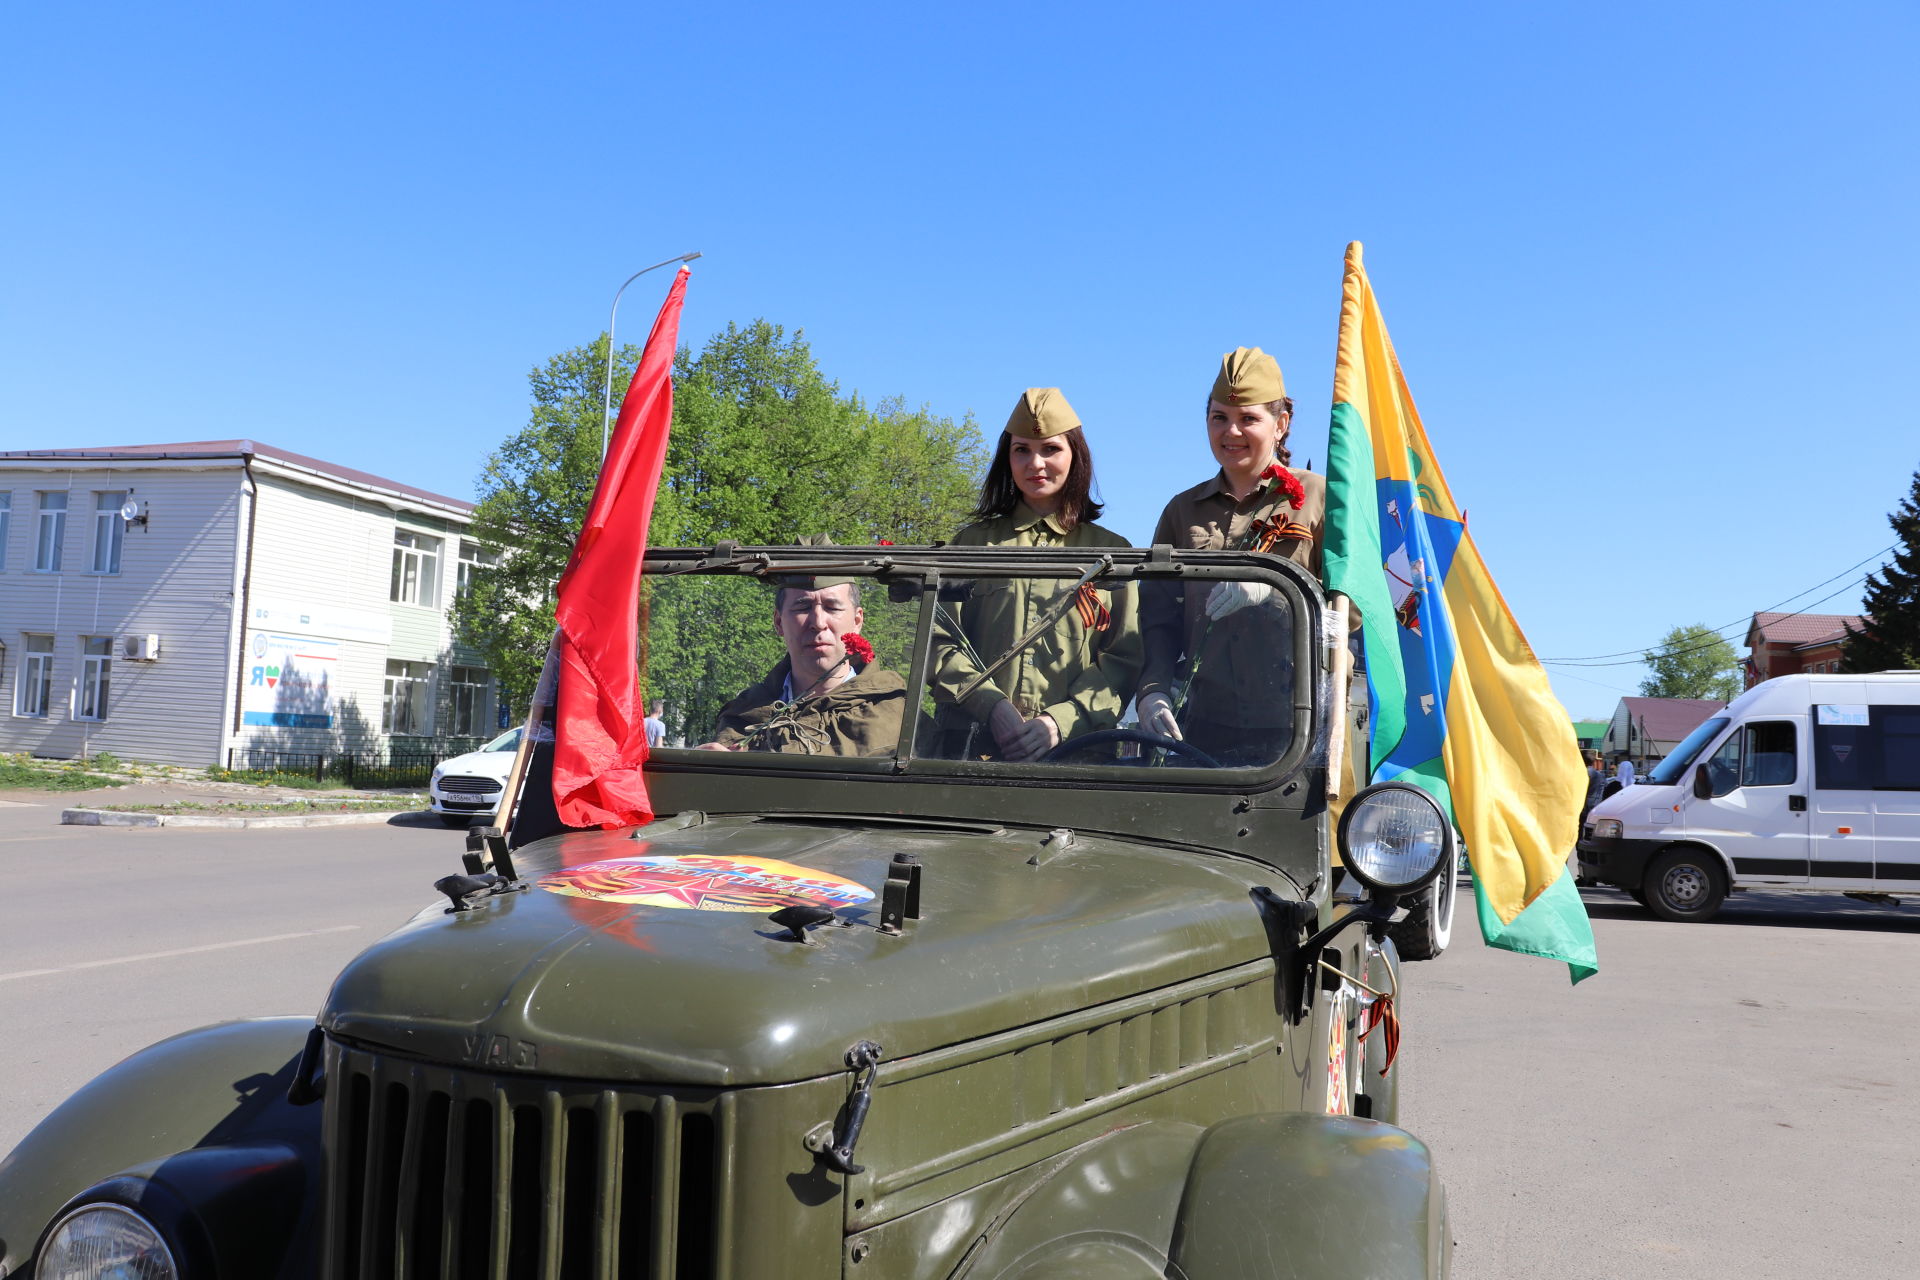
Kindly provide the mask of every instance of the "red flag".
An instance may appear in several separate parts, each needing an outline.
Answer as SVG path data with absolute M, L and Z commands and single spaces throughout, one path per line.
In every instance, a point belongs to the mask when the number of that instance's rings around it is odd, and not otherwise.
M 682 265 L 661 308 L 620 409 L 587 519 L 557 590 L 559 674 L 552 787 L 559 819 L 570 827 L 633 825 L 651 820 L 652 811 L 641 771 L 647 748 L 637 671 L 637 631 L 641 568 L 649 520 L 661 478 L 672 417 L 671 369 L 677 346 L 677 330 L 689 269 Z

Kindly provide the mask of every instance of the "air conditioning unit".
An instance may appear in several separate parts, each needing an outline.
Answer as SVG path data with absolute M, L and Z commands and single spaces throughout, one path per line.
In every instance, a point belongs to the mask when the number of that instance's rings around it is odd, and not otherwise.
M 121 656 L 123 660 L 142 662 L 156 661 L 160 653 L 160 638 L 156 633 L 144 635 L 126 635 L 121 638 Z

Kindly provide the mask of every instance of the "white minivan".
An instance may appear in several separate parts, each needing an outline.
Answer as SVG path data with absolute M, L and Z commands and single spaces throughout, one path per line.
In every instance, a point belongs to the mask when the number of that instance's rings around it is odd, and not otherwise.
M 1920 896 L 1920 670 L 1863 675 L 1789 675 L 1758 684 L 1698 728 L 1642 780 L 1599 803 L 1589 814 L 1577 849 L 1581 880 L 1619 886 L 1664 920 L 1696 921 L 1712 917 L 1729 891 L 1749 888 L 1844 893 L 1890 903 L 1896 895 Z

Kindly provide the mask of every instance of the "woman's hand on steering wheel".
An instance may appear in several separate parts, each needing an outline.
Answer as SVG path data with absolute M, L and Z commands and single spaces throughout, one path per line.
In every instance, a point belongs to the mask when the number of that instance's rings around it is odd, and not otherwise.
M 1121 742 L 1133 742 L 1144 746 L 1158 748 L 1207 768 L 1219 768 L 1219 763 L 1210 755 L 1182 739 L 1138 728 L 1114 728 L 1081 735 L 1061 743 L 1040 757 L 1038 762 L 1049 763 L 1061 757 L 1086 748 Z

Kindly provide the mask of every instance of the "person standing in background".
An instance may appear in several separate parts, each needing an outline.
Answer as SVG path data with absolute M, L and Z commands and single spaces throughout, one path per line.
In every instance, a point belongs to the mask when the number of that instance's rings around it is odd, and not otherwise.
M 656 749 L 664 745 L 666 727 L 663 720 L 664 700 L 656 699 L 649 704 L 647 716 L 643 720 L 648 750 Z

